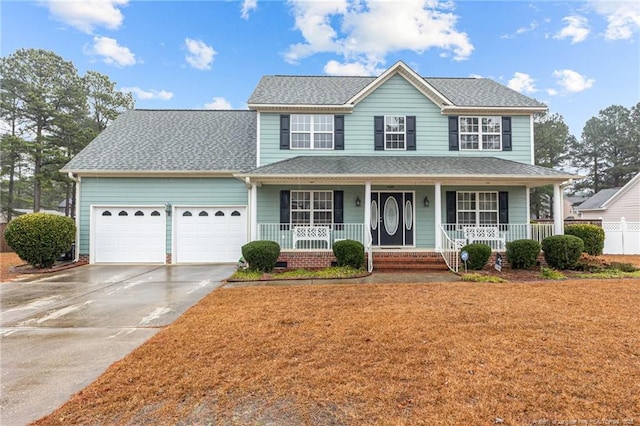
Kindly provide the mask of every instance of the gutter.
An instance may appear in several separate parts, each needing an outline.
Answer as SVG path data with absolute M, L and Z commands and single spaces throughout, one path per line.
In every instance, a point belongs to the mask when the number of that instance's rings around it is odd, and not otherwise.
M 71 172 L 67 172 L 67 177 L 76 183 L 76 188 L 75 201 L 76 199 L 75 208 L 76 236 L 75 238 L 76 244 L 74 252 L 74 262 L 79 262 L 80 225 L 79 227 L 80 209 L 80 194 L 81 178 L 75 175 Z

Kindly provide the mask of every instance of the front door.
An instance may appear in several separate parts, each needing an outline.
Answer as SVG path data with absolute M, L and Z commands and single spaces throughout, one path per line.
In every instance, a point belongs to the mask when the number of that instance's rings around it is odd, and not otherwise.
M 372 192 L 371 215 L 371 224 L 372 244 L 375 246 L 398 246 L 413 245 L 413 193 L 407 192 Z

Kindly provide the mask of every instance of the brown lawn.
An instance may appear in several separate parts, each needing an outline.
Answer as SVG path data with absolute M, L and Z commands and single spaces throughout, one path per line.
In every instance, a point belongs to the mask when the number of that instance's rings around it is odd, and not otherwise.
M 640 424 L 640 280 L 575 280 L 519 284 L 437 283 L 424 284 L 257 287 L 218 289 L 127 357 L 111 366 L 101 377 L 37 425 L 74 424 L 116 424 L 331 425 L 354 424 L 388 425 L 591 424 Z
M 0 282 L 7 282 L 19 277 L 22 274 L 14 272 L 10 270 L 12 267 L 24 264 L 25 262 L 21 259 L 13 252 L 4 252 L 0 254 Z

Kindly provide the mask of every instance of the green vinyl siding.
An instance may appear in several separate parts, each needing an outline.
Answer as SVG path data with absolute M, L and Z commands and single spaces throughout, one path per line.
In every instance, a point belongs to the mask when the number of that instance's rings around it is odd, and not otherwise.
M 280 127 L 280 113 L 260 113 L 260 165 L 264 165 L 301 155 L 412 155 L 482 157 L 489 155 L 531 164 L 531 151 L 530 116 L 512 116 L 512 151 L 449 151 L 448 138 L 448 117 L 441 114 L 440 108 L 402 77 L 396 74 L 356 105 L 351 114 L 345 114 L 344 133 L 344 150 L 315 150 L 295 149 L 283 150 L 279 149 Z M 373 116 L 395 115 L 416 116 L 416 151 L 395 150 L 391 151 L 374 151 L 374 129 Z
M 80 208 L 80 231 L 79 254 L 89 254 L 89 247 L 90 233 L 89 226 L 92 205 L 155 206 L 164 206 L 167 202 L 173 206 L 190 205 L 200 206 L 213 205 L 224 205 L 247 206 L 247 190 L 244 183 L 234 178 L 122 178 L 100 177 L 83 177 L 81 181 Z M 172 221 L 168 216 L 166 233 L 167 241 L 167 253 L 171 253 L 172 235 Z

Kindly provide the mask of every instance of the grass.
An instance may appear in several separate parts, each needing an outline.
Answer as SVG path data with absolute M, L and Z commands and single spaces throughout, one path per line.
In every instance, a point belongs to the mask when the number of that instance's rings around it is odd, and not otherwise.
M 488 275 L 484 275 L 477 273 L 466 274 L 462 275 L 462 281 L 469 282 L 473 282 L 496 283 L 504 283 L 508 281 L 496 276 Z
M 331 425 L 491 425 L 501 418 L 504 424 L 577 424 L 581 420 L 640 421 L 640 318 L 635 307 L 640 306 L 640 287 L 637 280 L 619 279 L 479 285 L 467 282 L 418 284 L 317 286 L 313 285 L 219 288 L 127 357 L 111 366 L 101 377 L 49 416 L 39 421 L 38 425 L 79 424 L 106 425 L 114 424 Z
M 280 272 L 274 272 L 266 274 L 270 280 L 289 279 L 319 279 L 348 278 L 358 276 L 362 276 L 365 272 L 361 269 L 356 269 L 349 267 L 332 267 L 315 270 L 311 270 L 302 268 Z M 231 281 L 253 281 L 261 279 L 266 275 L 260 272 L 248 270 L 238 270 L 230 278 Z
M 577 278 L 585 278 L 602 279 L 625 278 L 640 278 L 640 271 L 630 272 L 626 272 L 616 269 L 606 269 L 606 270 L 598 272 L 587 273 L 583 274 L 577 274 Z
M 566 279 L 566 276 L 561 272 L 552 268 L 542 267 L 540 270 L 540 276 L 545 279 L 554 280 L 562 280 Z

